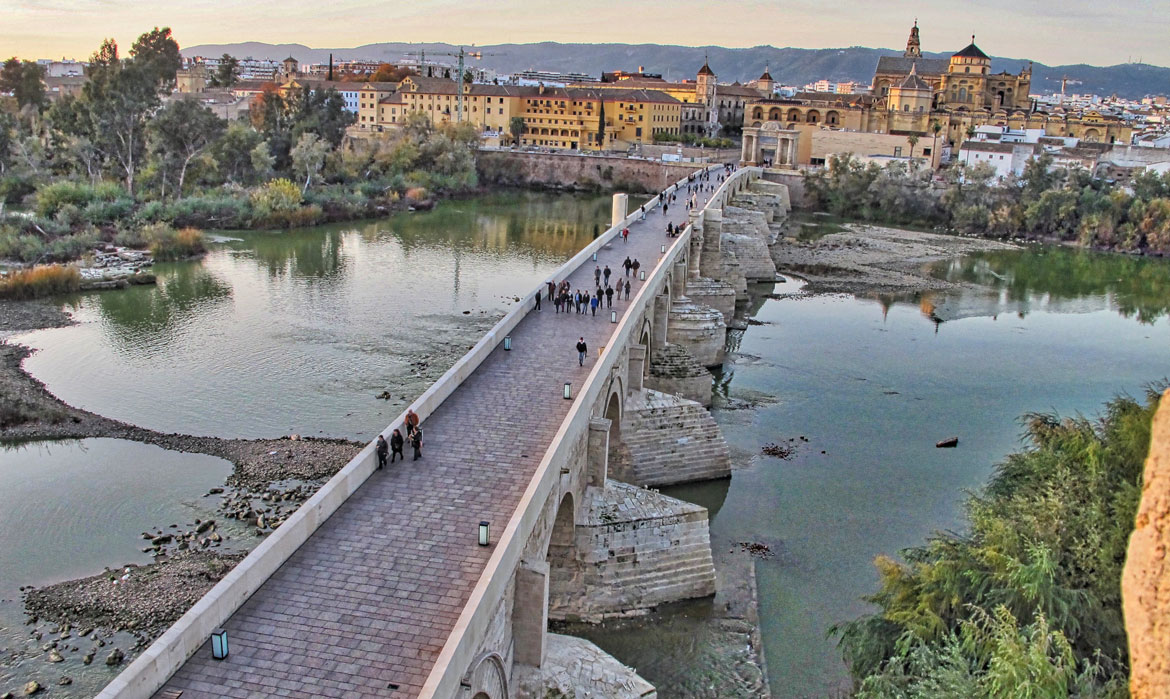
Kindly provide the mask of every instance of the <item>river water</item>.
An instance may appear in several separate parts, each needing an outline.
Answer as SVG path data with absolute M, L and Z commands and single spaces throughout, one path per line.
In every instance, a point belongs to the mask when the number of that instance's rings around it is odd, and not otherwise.
M 874 590 L 873 556 L 920 543 L 932 530 L 962 527 L 958 506 L 964 490 L 980 487 L 998 459 L 1019 446 L 1019 415 L 1029 411 L 1092 412 L 1117 391 L 1139 392 L 1145 383 L 1170 375 L 1170 263 L 1033 248 L 934 264 L 931 274 L 983 284 L 990 290 L 899 298 L 801 295 L 796 282 L 757 289 L 756 324 L 729 337 L 733 351 L 718 380 L 716 416 L 732 448 L 736 469 L 731 481 L 669 489 L 671 494 L 712 507 L 712 538 L 719 545 L 766 542 L 776 555 L 756 562 L 762 632 L 773 693 L 779 697 L 822 696 L 841 687 L 846 675 L 826 630 L 830 624 L 866 611 L 859 597 Z M 157 266 L 159 285 L 71 299 L 78 325 L 30 333 L 16 339 L 38 350 L 24 366 L 70 404 L 157 430 L 224 436 L 267 437 L 293 433 L 369 439 L 449 365 L 527 290 L 584 245 L 609 218 L 609 197 L 510 193 L 442 203 L 437 211 L 284 233 L 244 233 L 215 247 L 202 261 Z M 685 622 L 707 611 L 686 607 L 673 626 L 669 617 L 590 637 L 669 689 L 689 684 L 675 681 L 696 643 Z M 788 461 L 760 455 L 763 444 L 792 440 L 798 454 Z M 936 450 L 935 441 L 958 435 L 959 449 Z M 123 555 L 111 550 L 96 557 L 118 566 Z M 77 479 L 61 479 L 59 490 L 84 487 Z M 206 492 L 203 482 L 178 499 Z

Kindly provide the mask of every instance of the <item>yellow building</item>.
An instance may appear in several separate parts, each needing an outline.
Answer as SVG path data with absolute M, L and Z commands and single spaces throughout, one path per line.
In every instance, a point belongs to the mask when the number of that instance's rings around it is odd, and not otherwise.
M 555 88 L 539 86 L 513 86 L 486 84 L 463 84 L 463 122 L 472 123 L 488 137 L 510 142 L 511 123 L 514 116 L 523 119 L 524 131 L 519 145 L 571 150 L 621 149 L 633 144 L 652 144 L 655 134 L 680 134 L 681 103 L 669 95 L 658 91 L 593 88 Z M 392 89 L 387 84 L 362 86 L 357 126 L 360 131 L 385 131 L 403 124 L 409 114 L 418 113 L 426 114 L 435 125 L 458 121 L 458 96 L 456 83 L 452 80 L 411 76 Z M 598 144 L 599 122 L 603 111 L 605 120 L 604 144 Z

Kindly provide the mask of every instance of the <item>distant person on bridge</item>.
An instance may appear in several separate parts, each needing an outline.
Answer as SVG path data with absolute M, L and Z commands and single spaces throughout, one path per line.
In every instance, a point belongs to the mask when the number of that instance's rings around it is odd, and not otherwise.
M 389 448 L 386 440 L 382 435 L 378 435 L 376 442 L 376 451 L 378 463 L 378 470 L 382 469 L 386 464 Z
M 614 288 L 607 285 L 605 293 L 607 308 L 612 308 L 612 300 L 614 293 Z
M 632 263 L 631 267 L 635 275 L 636 276 L 640 267 L 640 262 L 635 258 Z
M 630 282 L 627 278 L 624 285 L 624 290 L 625 300 L 629 300 L 631 288 Z
M 580 337 L 578 343 L 575 345 L 579 355 L 579 366 L 583 366 L 584 359 L 587 351 L 587 346 L 585 342 L 583 337 Z
M 600 286 L 600 280 L 602 275 L 602 271 L 599 266 L 595 266 L 594 276 L 595 278 L 595 285 Z
M 423 445 L 423 433 L 420 428 L 416 428 L 410 439 L 410 444 L 413 450 L 413 460 L 417 460 L 422 457 L 421 449 Z
M 408 439 L 418 430 L 419 418 L 417 414 L 409 408 L 404 421 Z
M 542 295 L 540 291 L 538 290 L 535 295 L 535 311 L 541 311 L 541 297 Z
M 596 311 L 598 307 L 599 303 L 599 295 L 595 295 L 591 298 L 590 305 L 592 316 L 596 317 Z
M 548 296 L 548 301 L 553 301 L 554 297 L 555 285 L 551 280 L 547 282 Z
M 625 274 L 628 278 L 632 264 L 631 259 L 627 256 L 623 263 L 623 266 L 625 270 Z
M 403 449 L 405 441 L 399 429 L 394 429 L 389 442 L 391 450 L 390 463 L 394 463 L 396 456 L 401 458 L 401 460 L 405 460 Z
M 611 275 L 611 271 L 607 263 L 603 271 L 604 283 L 607 287 L 609 284 L 609 280 Z
M 628 243 L 629 228 L 623 228 L 622 234 L 622 238 L 624 243 Z

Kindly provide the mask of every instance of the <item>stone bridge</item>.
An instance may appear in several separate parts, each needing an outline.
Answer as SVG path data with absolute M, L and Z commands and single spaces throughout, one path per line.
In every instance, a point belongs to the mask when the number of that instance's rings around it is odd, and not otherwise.
M 377 469 L 373 444 L 363 450 L 112 682 L 99 697 L 177 697 L 336 696 L 501 699 L 584 689 L 606 697 L 655 696 L 650 684 L 587 641 L 548 632 L 549 619 L 595 620 L 715 593 L 706 509 L 659 494 L 649 487 L 731 475 L 726 443 L 704 406 L 711 404 L 711 368 L 723 361 L 727 325 L 750 280 L 776 278 L 767 249 L 772 222 L 788 213 L 787 188 L 760 180 L 760 170 L 746 167 L 727 175 L 717 166 L 705 181 L 700 170 L 667 189 L 669 212 L 657 197 L 628 216 L 626 194 L 614 195 L 614 225 L 549 278 L 592 291 L 596 267 L 607 267 L 633 290 L 596 314 L 555 313 L 547 297 L 538 313 L 531 293 L 411 406 L 424 419 L 424 458 Z M 212 660 L 209 636 L 222 627 L 231 642 L 227 659 Z M 640 272 L 627 277 L 621 265 L 626 256 L 640 260 Z M 573 346 L 581 336 L 591 348 L 582 367 Z M 489 545 L 477 543 L 480 522 L 488 522 Z M 685 228 L 677 238 L 664 235 L 668 220 Z M 693 187 L 696 207 L 686 209 Z

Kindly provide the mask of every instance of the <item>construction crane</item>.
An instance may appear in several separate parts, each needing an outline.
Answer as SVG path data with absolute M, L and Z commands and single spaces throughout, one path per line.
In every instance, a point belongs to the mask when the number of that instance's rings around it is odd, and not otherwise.
M 457 97 L 457 116 L 456 123 L 462 123 L 464 111 L 464 97 L 463 80 L 465 73 L 465 59 L 469 58 L 476 59 L 481 59 L 485 56 L 495 56 L 501 54 L 491 53 L 484 53 L 480 51 L 466 50 L 461 46 L 457 53 L 438 53 L 434 55 L 458 58 L 457 73 L 455 77 Z M 425 69 L 425 51 L 420 51 L 420 71 Z
M 1066 85 L 1078 85 L 1083 84 L 1082 81 L 1069 78 L 1066 74 L 1060 78 L 1061 86 L 1061 104 L 1063 104 L 1065 100 Z

